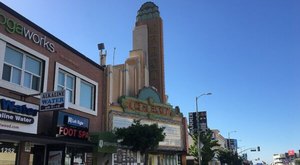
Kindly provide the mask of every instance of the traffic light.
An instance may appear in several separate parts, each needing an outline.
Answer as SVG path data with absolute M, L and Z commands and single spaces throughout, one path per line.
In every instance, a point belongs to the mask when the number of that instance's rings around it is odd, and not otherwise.
M 257 151 L 260 151 L 260 146 L 258 146 L 257 149 Z

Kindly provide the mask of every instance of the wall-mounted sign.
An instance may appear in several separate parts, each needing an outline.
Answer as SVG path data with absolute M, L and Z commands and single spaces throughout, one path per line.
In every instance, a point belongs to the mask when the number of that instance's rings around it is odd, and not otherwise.
M 56 136 L 63 136 L 72 138 L 83 139 L 88 139 L 89 137 L 89 120 L 90 119 L 86 118 L 72 114 L 63 112 L 59 111 L 61 112 L 58 112 L 57 125 L 56 124 L 57 128 Z
M 89 135 L 88 131 L 75 128 L 67 127 L 59 127 L 58 130 L 58 135 L 56 136 L 63 136 L 75 138 L 84 139 L 88 139 Z
M 2 142 L 1 141 L 0 148 L 0 153 L 17 153 L 18 149 L 18 144 L 16 143 Z
M 69 115 L 65 115 L 64 118 L 64 124 L 68 126 L 72 126 L 77 127 L 84 128 L 88 129 L 88 126 L 89 122 L 87 118 L 84 118 L 80 117 L 70 114 Z
M 37 129 L 38 115 L 37 116 L 38 109 L 38 105 L 31 104 L 24 102 L 0 96 L 0 129 L 15 131 L 20 132 L 32 133 L 36 134 L 37 133 Z
M 43 93 L 41 93 L 40 104 L 40 111 L 46 111 L 59 110 L 63 110 L 68 108 L 68 103 L 65 90 L 60 90 L 62 91 L 54 91 Z
M 5 30 L 10 33 L 20 35 L 30 40 L 36 44 L 41 46 L 42 47 L 43 47 L 50 52 L 55 52 L 54 44 L 48 41 L 46 36 L 42 36 L 38 34 L 35 32 L 31 31 L 26 27 L 22 25 L 16 21 L 8 17 L 2 13 L 0 11 L 0 25 L 4 26 Z

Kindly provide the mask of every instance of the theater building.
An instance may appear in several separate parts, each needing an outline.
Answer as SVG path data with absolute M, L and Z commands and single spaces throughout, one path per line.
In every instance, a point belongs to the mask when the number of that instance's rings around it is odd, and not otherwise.
M 89 133 L 104 131 L 102 109 L 103 105 L 102 101 L 103 97 L 104 68 L 99 65 L 66 44 L 40 27 L 0 2 L 0 164 L 16 165 L 30 165 L 57 164 L 68 165 L 79 164 L 92 165 L 93 148 L 95 144 L 89 141 Z
M 147 124 L 156 123 L 160 126 L 165 127 L 165 132 L 166 136 L 164 141 L 160 142 L 158 149 L 152 151 L 149 156 L 148 164 L 155 165 L 174 165 L 185 164 L 185 157 L 187 149 L 187 129 L 186 120 L 183 116 L 178 107 L 174 107 L 168 102 L 165 93 L 164 66 L 163 35 L 163 29 L 162 20 L 157 6 L 151 2 L 146 2 L 141 7 L 138 12 L 136 19 L 136 25 L 133 31 L 133 48 L 124 64 L 116 65 L 108 65 L 106 70 L 107 80 L 107 85 L 106 119 L 106 130 L 109 132 L 117 128 L 130 126 L 134 119 L 140 120 L 142 124 Z M 134 153 L 118 145 L 116 151 L 105 149 L 105 144 L 112 144 L 108 138 L 102 138 L 105 136 L 99 135 L 99 147 L 98 151 L 103 153 L 98 157 L 98 161 L 109 164 L 145 164 L 145 157 L 138 152 Z

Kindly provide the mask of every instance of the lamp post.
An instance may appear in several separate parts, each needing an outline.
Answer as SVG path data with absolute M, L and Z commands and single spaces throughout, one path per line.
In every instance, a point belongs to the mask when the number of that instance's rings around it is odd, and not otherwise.
M 199 165 L 201 165 L 201 153 L 200 148 L 201 150 L 200 144 L 201 146 L 200 135 L 200 125 L 199 120 L 198 105 L 198 99 L 203 96 L 206 95 L 212 95 L 212 93 L 204 93 L 196 97 L 196 114 L 197 130 L 197 140 L 198 146 L 197 144 L 198 153 L 198 157 Z
M 228 132 L 228 146 L 230 152 L 231 150 L 231 145 L 230 134 L 232 133 L 236 133 L 238 131 L 233 130 L 235 131 L 232 131 Z

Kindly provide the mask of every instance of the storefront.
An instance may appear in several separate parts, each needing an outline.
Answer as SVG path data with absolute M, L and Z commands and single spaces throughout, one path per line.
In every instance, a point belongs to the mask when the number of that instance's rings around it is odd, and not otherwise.
M 25 134 L 26 133 L 16 133 L 8 131 L 1 131 L 0 136 L 1 136 L 0 153 L 0 164 L 4 164 L 13 165 L 17 164 L 34 165 L 41 165 L 45 164 L 50 165 L 73 165 L 80 164 L 91 165 L 93 160 L 92 159 L 92 154 L 95 144 L 87 141 L 85 142 L 74 140 L 59 139 L 46 136 Z M 20 141 L 20 137 L 22 137 L 22 141 Z
M 92 154 L 95 144 L 88 141 L 89 135 L 89 119 L 72 114 L 60 111 L 55 112 L 53 128 L 53 136 L 48 136 L 38 135 L 37 132 L 38 112 L 39 106 L 27 103 L 6 97 L 0 96 L 0 138 L 0 164 L 11 165 L 20 164 L 22 160 L 24 164 L 33 165 L 41 165 L 45 163 L 49 165 L 56 164 L 61 164 L 68 165 L 79 164 L 92 165 Z
M 49 165 L 56 164 L 61 164 L 68 165 L 79 164 L 92 165 L 92 155 L 93 149 L 95 145 L 89 141 L 89 119 L 80 116 L 65 112 L 61 111 L 56 111 L 54 116 L 53 125 L 53 136 L 57 138 L 54 139 L 62 141 L 64 142 L 60 144 L 49 144 L 47 147 L 47 163 L 45 163 Z M 71 143 L 72 141 L 78 144 Z
M 37 132 L 38 115 L 38 111 L 39 107 L 36 105 L 17 100 L 8 97 L 0 96 L 0 129 L 1 133 L 0 146 L 0 164 L 14 164 L 18 162 L 18 157 L 26 152 L 31 155 L 31 161 L 39 159 L 38 157 L 42 157 L 44 150 L 41 152 L 37 151 L 42 148 L 43 147 L 28 141 L 21 141 L 11 138 L 4 138 L 4 133 L 10 134 L 12 132 L 36 134 Z M 30 149 L 33 148 L 33 150 Z

